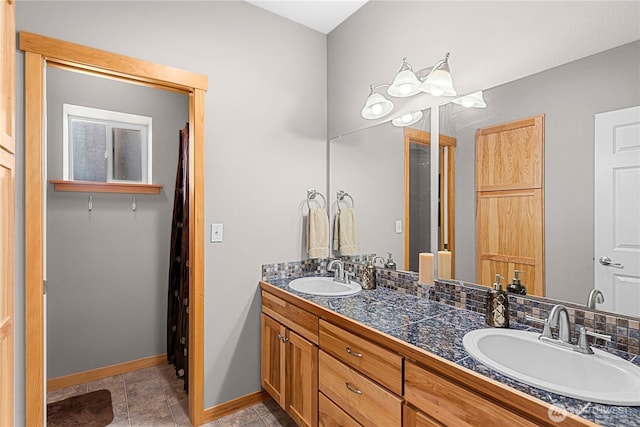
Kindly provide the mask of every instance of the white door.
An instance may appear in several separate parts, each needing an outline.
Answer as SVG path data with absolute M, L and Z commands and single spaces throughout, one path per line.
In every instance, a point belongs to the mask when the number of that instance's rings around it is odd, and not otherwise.
M 640 106 L 595 115 L 595 262 L 595 287 L 603 292 L 606 301 L 597 308 L 640 317 Z

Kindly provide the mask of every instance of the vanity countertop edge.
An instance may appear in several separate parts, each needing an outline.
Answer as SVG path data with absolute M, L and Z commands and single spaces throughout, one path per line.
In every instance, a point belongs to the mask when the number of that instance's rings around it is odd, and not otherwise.
M 521 391 L 459 365 L 454 362 L 429 352 L 341 314 L 333 312 L 311 301 L 307 300 L 271 283 L 262 280 L 258 282 L 261 289 L 303 309 L 323 319 L 397 353 L 409 360 L 437 373 L 445 378 L 478 394 L 484 398 L 505 407 L 514 412 L 548 425 L 558 425 L 550 420 L 549 413 L 553 405 Z M 600 425 L 567 411 L 567 417 L 562 421 L 562 426 L 598 426 Z

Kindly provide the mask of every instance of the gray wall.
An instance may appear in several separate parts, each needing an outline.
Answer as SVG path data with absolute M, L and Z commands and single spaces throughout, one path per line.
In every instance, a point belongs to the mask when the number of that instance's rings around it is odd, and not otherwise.
M 331 206 L 332 220 L 337 212 L 336 204 L 336 192 L 341 189 L 347 192 L 353 197 L 356 215 L 358 253 L 375 254 L 386 257 L 386 252 L 392 252 L 396 263 L 401 267 L 404 262 L 403 254 L 404 234 L 395 234 L 395 220 L 404 220 L 403 205 L 404 195 L 402 130 L 391 125 L 367 129 L 330 141 L 330 188 L 328 201 Z
M 63 179 L 62 159 L 63 149 L 62 133 L 63 103 L 152 117 L 153 123 L 153 183 L 165 186 L 158 195 L 136 195 L 136 211 L 132 211 L 132 194 L 93 193 L 93 211 L 88 210 L 88 193 L 57 192 L 48 184 L 47 201 L 47 377 L 52 378 L 165 353 L 166 349 L 166 321 L 170 236 L 178 152 L 178 132 L 188 120 L 188 97 L 183 94 L 86 75 L 49 67 L 47 71 L 47 149 L 49 179 Z
M 635 42 L 484 91 L 487 109 L 468 109 L 452 104 L 445 106 L 441 114 L 441 132 L 457 136 L 456 168 L 456 277 L 475 282 L 475 131 L 479 128 L 540 114 L 545 114 L 545 255 L 547 296 L 555 299 L 584 303 L 590 290 L 594 288 L 594 114 L 640 105 L 640 42 Z
M 37 33 L 203 74 L 209 76 L 209 90 L 205 98 L 205 223 L 224 222 L 224 243 L 205 245 L 205 387 L 204 406 L 210 407 L 259 390 L 259 301 L 258 284 L 261 264 L 300 258 L 303 220 L 299 209 L 306 197 L 306 189 L 312 187 L 326 191 L 326 36 L 244 2 L 43 2 L 17 2 L 17 30 Z M 24 126 L 22 103 L 23 90 L 22 56 L 19 52 L 17 84 L 18 105 L 16 123 L 18 130 Z M 24 295 L 18 294 L 16 318 L 23 317 Z M 20 163 L 16 173 L 18 189 L 23 188 L 24 174 Z M 17 275 L 16 290 L 23 287 L 21 275 Z M 18 394 L 18 415 L 25 410 Z M 18 253 L 17 270 L 23 269 L 23 261 Z M 24 325 L 18 325 L 16 334 L 22 336 Z M 25 381 L 18 374 L 17 389 Z M 17 352 L 18 366 L 25 355 Z M 22 245 L 19 229 L 17 246 Z

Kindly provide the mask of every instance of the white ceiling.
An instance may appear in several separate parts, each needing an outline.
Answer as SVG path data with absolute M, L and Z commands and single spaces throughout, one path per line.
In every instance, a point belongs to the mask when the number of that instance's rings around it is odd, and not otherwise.
M 330 32 L 367 2 L 369 0 L 329 0 L 325 1 L 313 0 L 273 0 L 269 1 L 257 0 L 246 0 L 247 2 L 315 30 L 325 34 Z

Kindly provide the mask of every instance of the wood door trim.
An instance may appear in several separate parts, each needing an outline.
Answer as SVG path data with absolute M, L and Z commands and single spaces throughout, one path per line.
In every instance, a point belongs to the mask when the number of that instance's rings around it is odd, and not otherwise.
M 191 207 L 190 212 L 194 232 L 190 234 L 191 269 L 189 324 L 189 416 L 193 425 L 201 425 L 204 415 L 204 234 L 204 92 L 207 88 L 209 78 L 197 74 L 30 33 L 20 32 L 20 49 L 25 51 L 25 316 L 25 337 L 26 355 L 25 366 L 27 387 L 25 404 L 27 425 L 43 425 L 45 417 L 44 408 L 44 379 L 43 304 L 44 254 L 43 250 L 44 234 L 43 224 L 44 219 L 43 134 L 43 69 L 46 62 L 65 64 L 84 72 L 137 84 L 149 84 L 169 90 L 178 90 L 189 95 L 190 149 L 190 182 L 189 195 Z
M 439 138 L 440 156 L 440 165 L 444 164 L 443 160 L 445 155 L 443 148 L 447 148 L 447 158 L 449 166 L 447 173 L 448 212 L 444 213 L 444 204 L 441 204 L 440 214 L 440 221 L 443 222 L 445 214 L 447 214 L 448 232 L 447 240 L 448 242 L 448 250 L 452 252 L 451 261 L 451 275 L 455 278 L 455 148 L 457 144 L 456 138 L 440 134 Z M 431 136 L 430 132 L 412 128 L 404 128 L 404 224 L 404 269 L 409 270 L 409 255 L 410 247 L 409 242 L 410 223 L 409 219 L 410 199 L 409 195 L 410 175 L 409 163 L 410 147 L 411 142 L 422 144 L 427 146 L 431 146 Z M 440 181 L 440 193 L 444 194 L 444 180 Z M 438 250 L 445 250 L 442 242 Z
M 20 49 L 26 52 L 39 53 L 48 62 L 79 68 L 93 74 L 117 77 L 130 81 L 134 80 L 141 82 L 178 89 L 187 92 L 191 92 L 195 89 L 206 90 L 208 85 L 208 77 L 203 75 L 118 54 L 28 32 L 19 32 Z

